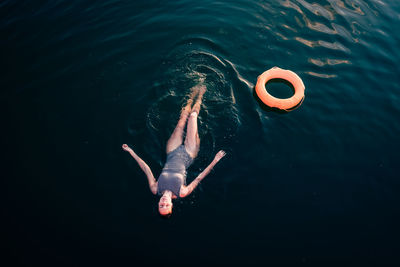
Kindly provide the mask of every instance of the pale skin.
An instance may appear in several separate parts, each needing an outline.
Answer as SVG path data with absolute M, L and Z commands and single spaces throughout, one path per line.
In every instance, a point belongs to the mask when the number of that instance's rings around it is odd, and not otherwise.
M 198 133 L 197 117 L 200 111 L 203 96 L 206 90 L 206 86 L 199 86 L 193 88 L 186 105 L 182 108 L 178 122 L 166 145 L 166 152 L 167 154 L 175 149 L 183 143 L 188 154 L 194 159 L 198 154 L 200 146 L 200 139 Z M 222 149 L 215 156 L 211 163 L 188 185 L 182 185 L 178 196 L 182 198 L 190 195 L 203 179 L 210 173 L 213 168 L 226 154 Z M 122 147 L 125 151 L 129 152 L 146 175 L 150 189 L 153 194 L 157 194 L 157 182 L 149 166 L 127 145 L 123 143 Z M 164 215 L 172 212 L 172 200 L 178 197 L 171 192 L 172 191 L 166 190 L 160 199 L 158 206 L 160 214 Z M 187 127 L 185 140 L 183 140 L 184 130 Z M 193 105 L 193 101 L 197 94 L 197 99 Z

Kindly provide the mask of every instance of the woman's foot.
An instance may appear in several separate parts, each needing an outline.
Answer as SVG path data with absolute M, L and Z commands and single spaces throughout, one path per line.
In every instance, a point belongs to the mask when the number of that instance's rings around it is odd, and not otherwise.
M 181 119 L 184 116 L 188 116 L 191 110 L 192 105 L 193 103 L 193 99 L 188 99 L 186 105 L 182 108 L 181 113 Z
M 197 87 L 198 89 L 198 96 L 195 103 L 192 108 L 191 113 L 196 112 L 198 115 L 199 113 L 202 101 L 203 96 L 205 93 L 207 89 L 205 85 L 202 85 Z
M 206 91 L 207 89 L 205 85 L 201 85 L 199 88 L 199 96 L 197 97 L 201 98 L 202 98 L 202 97 Z

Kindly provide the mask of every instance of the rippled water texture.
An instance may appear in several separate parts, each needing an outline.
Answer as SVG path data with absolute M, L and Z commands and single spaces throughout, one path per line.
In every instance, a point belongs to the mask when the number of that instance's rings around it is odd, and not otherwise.
M 9 220 L 4 231 L 7 248 L 16 264 L 27 265 L 55 262 L 69 265 L 116 264 L 160 263 L 235 264 L 295 265 L 300 264 L 364 266 L 383 266 L 400 264 L 398 257 L 400 185 L 398 160 L 400 124 L 399 52 L 400 42 L 400 4 L 396 1 L 305 1 L 301 0 L 247 1 L 115 1 L 55 1 L 4 1 L 0 2 L 1 103 L 4 110 L 3 148 L 6 158 L 6 207 L 3 214 Z M 225 149 L 228 155 L 188 198 L 174 201 L 174 214 L 170 220 L 163 220 L 157 216 L 156 204 L 158 200 L 148 189 L 145 176 L 132 158 L 121 150 L 121 144 L 128 143 L 149 165 L 157 178 L 165 161 L 165 144 L 176 124 L 180 110 L 193 86 L 207 86 L 198 122 L 202 148 L 187 177 L 189 182 L 206 167 L 218 150 Z M 292 70 L 302 78 L 306 87 L 304 103 L 297 109 L 286 114 L 266 108 L 255 98 L 254 87 L 259 74 L 275 66 Z M 285 96 L 286 85 L 277 83 L 273 88 Z

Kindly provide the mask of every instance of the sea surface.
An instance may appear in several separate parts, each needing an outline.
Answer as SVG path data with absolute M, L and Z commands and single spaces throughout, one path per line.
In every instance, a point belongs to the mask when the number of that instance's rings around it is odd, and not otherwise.
M 0 4 L 0 92 L 2 123 L 2 179 L 3 183 L 2 238 L 7 266 L 90 266 L 195 265 L 208 266 L 261 264 L 265 266 L 399 266 L 400 236 L 400 137 L 400 2 L 393 0 L 327 0 L 323 1 L 287 0 L 196 1 L 188 0 L 88 1 L 56 0 L 46 1 L 2 0 Z M 199 117 L 200 153 L 186 175 L 189 183 L 208 165 L 219 150 L 224 149 L 228 154 L 189 197 L 174 201 L 174 214 L 167 220 L 160 217 L 157 210 L 158 197 L 151 194 L 144 174 L 132 157 L 120 148 L 126 142 L 146 161 L 157 178 L 165 161 L 165 146 L 192 87 L 201 85 L 207 87 Z M 262 105 L 254 93 L 257 76 L 274 66 L 295 71 L 302 79 L 306 87 L 303 105 L 290 112 L 281 112 Z M 280 81 L 266 85 L 271 94 L 283 98 L 292 96 L 291 88 Z

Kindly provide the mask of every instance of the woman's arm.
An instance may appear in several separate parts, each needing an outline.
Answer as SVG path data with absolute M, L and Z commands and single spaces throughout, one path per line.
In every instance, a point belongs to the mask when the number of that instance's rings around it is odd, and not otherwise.
M 221 151 L 220 151 L 216 154 L 214 159 L 213 160 L 188 186 L 182 186 L 181 190 L 180 191 L 180 197 L 185 197 L 191 194 L 192 192 L 198 185 L 210 172 L 213 168 L 226 154 L 222 149 Z
M 129 145 L 123 144 L 122 147 L 125 151 L 129 152 L 134 159 L 136 160 L 140 167 L 146 175 L 148 180 L 149 186 L 152 193 L 155 194 L 157 193 L 157 183 L 149 166 L 128 146 Z

